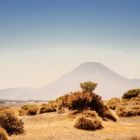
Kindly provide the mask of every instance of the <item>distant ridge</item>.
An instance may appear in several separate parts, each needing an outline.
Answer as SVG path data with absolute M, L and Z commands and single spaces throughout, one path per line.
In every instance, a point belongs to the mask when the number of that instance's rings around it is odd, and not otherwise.
M 77 90 L 80 90 L 79 85 L 81 82 L 88 81 L 93 81 L 98 83 L 98 85 L 96 91 L 99 94 L 104 98 L 116 97 L 120 97 L 123 93 L 124 92 L 132 88 L 140 88 L 140 79 L 128 79 L 118 74 L 102 64 L 97 62 L 86 62 L 75 68 L 75 69 L 59 78 L 59 79 L 45 86 L 38 89 L 25 88 L 11 89 L 5 90 L 0 90 L 0 99 L 18 99 L 23 100 L 33 99 L 38 100 L 38 99 L 42 100 L 46 99 L 47 100 L 54 99 L 66 93 Z

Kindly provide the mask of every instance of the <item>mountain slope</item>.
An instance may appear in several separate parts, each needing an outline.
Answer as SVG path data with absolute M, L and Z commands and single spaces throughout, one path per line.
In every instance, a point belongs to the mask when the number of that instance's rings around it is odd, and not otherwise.
M 98 85 L 96 91 L 99 94 L 104 98 L 108 98 L 116 96 L 116 97 L 120 97 L 125 91 L 130 89 L 133 88 L 139 88 L 140 86 L 140 80 L 137 79 L 133 80 L 128 79 L 114 72 L 105 66 L 99 63 L 93 62 L 87 62 L 82 64 L 67 74 L 59 78 L 58 80 L 51 83 L 46 86 L 40 88 L 35 90 L 32 89 L 24 91 L 26 93 L 22 94 L 20 94 L 24 92 L 21 89 L 21 93 L 19 89 L 19 94 L 14 95 L 14 93 L 10 94 L 10 96 L 6 95 L 8 99 L 14 98 L 19 99 L 45 99 L 49 100 L 50 99 L 54 99 L 68 92 L 74 91 L 76 90 L 80 90 L 79 84 L 82 82 L 87 81 L 92 81 L 98 83 Z M 2 97 L 1 95 L 4 94 L 2 91 L 0 91 L 0 98 Z
M 91 62 L 86 62 L 88 63 L 84 63 L 69 73 L 61 77 L 61 78 L 54 82 L 46 86 L 41 88 L 39 92 L 43 96 L 45 92 L 47 93 L 49 93 L 45 95 L 51 98 L 56 97 L 57 97 L 63 94 L 64 93 L 72 91 L 79 89 L 79 83 L 86 81 L 93 81 L 98 83 L 98 88 L 97 86 L 96 92 L 105 98 L 113 97 L 114 96 L 118 96 L 118 97 L 122 95 L 122 93 L 131 88 L 138 88 L 138 87 L 140 84 L 140 82 L 133 81 L 119 75 L 111 70 L 105 66 L 99 63 Z M 49 94 L 50 93 L 52 94 Z M 44 97 L 45 99 L 45 96 Z

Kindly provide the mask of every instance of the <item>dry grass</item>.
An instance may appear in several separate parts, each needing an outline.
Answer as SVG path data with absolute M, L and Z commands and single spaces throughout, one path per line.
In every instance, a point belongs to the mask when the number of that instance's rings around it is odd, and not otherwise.
M 140 115 L 140 106 L 135 106 L 131 107 L 125 106 L 120 106 L 116 108 L 116 112 L 118 116 L 123 117 L 128 117 Z
M 117 106 L 119 106 L 122 102 L 122 100 L 118 98 L 112 98 L 108 101 L 107 102 L 107 106 L 108 104 L 109 108 L 115 110 Z
M 6 131 L 2 128 L 0 126 L 0 140 L 8 140 L 8 136 Z
M 140 129 L 140 117 L 122 118 L 116 122 L 107 121 L 103 121 L 103 124 L 104 128 L 100 130 L 96 131 L 85 131 L 77 129 L 74 128 L 72 124 L 73 120 L 73 117 L 72 119 L 67 117 L 67 114 L 58 114 L 54 112 L 55 113 L 47 113 L 34 116 L 23 116 L 22 118 L 25 124 L 25 135 L 14 136 L 10 137 L 10 139 L 9 140 L 55 140 L 93 140 L 93 136 L 95 140 L 104 140 L 107 138 L 111 138 L 114 140 L 121 140 L 121 138 L 125 140 L 124 138 L 129 138 L 133 136 L 137 136 L 140 137 L 139 131 Z

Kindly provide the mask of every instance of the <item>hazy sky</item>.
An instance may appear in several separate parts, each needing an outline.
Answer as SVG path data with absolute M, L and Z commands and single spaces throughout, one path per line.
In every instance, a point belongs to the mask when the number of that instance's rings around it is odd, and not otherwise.
M 26 86 L 37 87 L 42 86 L 58 78 L 62 75 L 68 72 L 80 64 L 87 61 L 93 61 L 100 62 L 122 75 L 128 78 L 140 78 L 140 0 L 0 0 L 0 88 L 15 87 Z

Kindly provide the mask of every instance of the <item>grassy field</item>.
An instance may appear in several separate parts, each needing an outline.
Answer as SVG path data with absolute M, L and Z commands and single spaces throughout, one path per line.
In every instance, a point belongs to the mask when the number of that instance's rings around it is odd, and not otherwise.
M 136 136 L 140 137 L 140 132 L 139 134 L 140 128 L 140 117 L 138 117 L 120 118 L 117 122 L 108 121 L 104 121 L 103 124 L 104 128 L 100 130 L 92 131 L 81 130 L 74 128 L 72 124 L 73 120 L 73 119 L 69 117 L 66 113 L 62 114 L 52 113 L 44 113 L 46 114 L 42 114 L 34 116 L 25 116 L 21 117 L 23 120 L 25 124 L 25 134 L 21 135 L 15 136 L 10 137 L 9 140 L 104 140 L 108 139 L 115 140 L 128 140 L 132 137 Z

